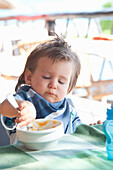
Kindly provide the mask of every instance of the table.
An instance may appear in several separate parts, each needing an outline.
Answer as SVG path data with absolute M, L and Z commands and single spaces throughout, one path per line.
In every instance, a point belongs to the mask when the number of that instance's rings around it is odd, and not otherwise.
M 30 151 L 25 149 L 21 143 L 20 143 L 16 145 L 10 145 L 2 147 L 0 147 L 0 169 L 6 169 L 10 170 L 21 169 L 28 169 L 38 169 L 43 170 L 41 169 L 52 170 L 77 170 L 81 169 L 83 170 L 87 169 L 92 170 L 96 169 L 96 170 L 100 169 L 104 170 L 104 169 L 108 170 L 113 168 L 113 162 L 107 158 L 107 156 L 105 148 L 105 143 L 106 139 L 104 134 L 102 130 L 102 125 L 90 126 L 83 124 L 78 126 L 75 133 L 71 135 L 67 134 L 63 136 L 55 148 L 46 150 Z

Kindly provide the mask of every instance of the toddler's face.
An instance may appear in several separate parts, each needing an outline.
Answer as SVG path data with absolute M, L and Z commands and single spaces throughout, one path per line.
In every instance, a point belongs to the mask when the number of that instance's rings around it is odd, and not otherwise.
M 46 57 L 43 57 L 38 60 L 38 65 L 34 73 L 32 73 L 28 70 L 26 71 L 25 78 L 27 84 L 31 85 L 31 86 L 35 92 L 36 91 L 37 93 L 48 101 L 52 103 L 61 101 L 62 100 L 63 100 L 66 95 L 68 91 L 70 81 L 72 74 L 73 69 L 73 65 L 72 62 L 66 61 L 61 61 L 53 63 L 52 62 L 51 60 Z

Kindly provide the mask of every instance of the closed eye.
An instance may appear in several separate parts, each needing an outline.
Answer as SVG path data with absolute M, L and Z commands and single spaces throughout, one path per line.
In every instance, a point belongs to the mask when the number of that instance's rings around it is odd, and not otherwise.
M 59 80 L 58 82 L 61 84 L 66 84 L 64 82 Z
M 41 76 L 45 79 L 50 79 L 50 77 L 45 76 Z

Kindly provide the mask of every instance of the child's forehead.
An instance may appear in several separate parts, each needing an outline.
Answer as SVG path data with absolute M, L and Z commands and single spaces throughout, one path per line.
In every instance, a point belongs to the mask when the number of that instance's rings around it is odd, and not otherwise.
M 50 57 L 46 56 L 43 56 L 39 58 L 37 62 L 38 62 L 38 64 L 42 62 L 46 62 L 47 61 L 51 64 L 63 62 L 70 62 L 68 63 L 72 62 L 72 63 L 74 62 L 70 59 L 66 59 L 64 56 L 64 58 L 56 57 L 57 56 L 53 57 L 55 56 Z
M 53 73 L 57 73 L 63 75 L 67 75 L 72 73 L 73 71 L 73 63 L 69 61 L 64 61 L 60 60 L 62 61 L 53 62 L 52 60 L 48 59 L 44 58 L 46 59 L 43 58 L 39 61 L 37 69 L 41 72 L 50 73 L 55 72 Z
M 54 67 L 56 65 L 61 65 L 62 63 L 62 65 L 66 63 L 68 66 L 68 64 L 71 65 L 69 64 L 73 65 L 73 62 L 71 60 L 61 59 L 59 59 L 61 60 L 52 58 L 46 57 L 43 57 L 39 58 L 39 59 L 37 63 L 39 67 L 41 65 L 47 65 L 45 66 L 50 65 L 52 65 Z

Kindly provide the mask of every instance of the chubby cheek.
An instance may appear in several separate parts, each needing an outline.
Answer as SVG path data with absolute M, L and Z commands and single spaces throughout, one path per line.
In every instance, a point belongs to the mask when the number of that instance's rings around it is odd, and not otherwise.
M 39 95 L 40 93 L 40 92 L 44 91 L 45 87 L 45 83 L 44 85 L 40 80 L 35 81 L 33 84 L 32 82 L 32 87 Z
M 66 95 L 67 95 L 68 91 L 68 87 L 63 88 L 59 89 L 59 93 L 58 94 L 59 100 L 63 100 Z

